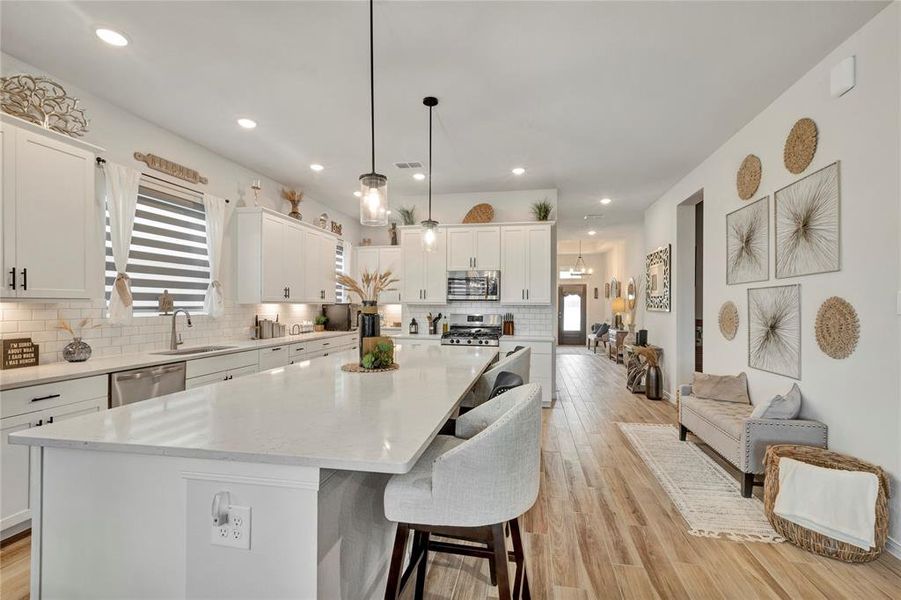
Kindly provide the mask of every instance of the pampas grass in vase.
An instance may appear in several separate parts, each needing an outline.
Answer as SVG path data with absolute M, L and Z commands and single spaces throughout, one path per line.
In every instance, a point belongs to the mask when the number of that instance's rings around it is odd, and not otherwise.
M 92 329 L 100 326 L 100 324 L 89 325 L 90 319 L 86 318 L 82 320 L 74 327 L 66 320 L 60 320 L 55 327 L 55 329 L 68 332 L 73 338 L 71 342 L 64 347 L 62 351 L 64 360 L 68 362 L 83 362 L 89 359 L 92 354 L 91 346 L 82 340 L 82 336 L 84 329 Z

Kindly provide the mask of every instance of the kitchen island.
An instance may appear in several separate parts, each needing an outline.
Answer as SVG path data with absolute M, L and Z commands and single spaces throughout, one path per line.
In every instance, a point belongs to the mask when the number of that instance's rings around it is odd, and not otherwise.
M 224 384 L 211 385 L 13 434 L 12 443 L 33 445 L 35 472 L 33 493 L 39 500 L 33 516 L 32 592 L 34 598 L 287 598 L 380 598 L 394 526 L 383 517 L 382 491 L 389 474 L 408 472 L 496 354 L 496 350 L 440 347 L 400 347 L 396 354 L 399 370 L 375 374 L 343 373 L 340 365 L 357 360 L 353 350 L 250 376 Z M 218 529 L 212 522 L 211 504 L 224 491 L 230 505 L 247 508 L 249 550 L 214 544 Z

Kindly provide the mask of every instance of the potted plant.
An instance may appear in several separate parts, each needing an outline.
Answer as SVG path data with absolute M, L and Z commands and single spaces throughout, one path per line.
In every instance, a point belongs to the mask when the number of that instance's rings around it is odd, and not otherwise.
M 402 220 L 403 225 L 416 225 L 415 209 L 415 205 L 410 207 L 399 207 L 397 211 Z
M 393 345 L 388 342 L 380 342 L 368 352 L 364 354 L 361 362 L 361 366 L 366 369 L 387 369 L 393 364 L 394 360 Z
M 68 332 L 73 338 L 71 342 L 64 347 L 62 351 L 64 360 L 68 362 L 83 362 L 89 359 L 92 354 L 92 347 L 81 339 L 85 328 L 92 329 L 100 326 L 100 324 L 95 324 L 88 326 L 90 319 L 86 318 L 80 321 L 77 326 L 73 328 L 67 320 L 60 320 L 54 329 Z
M 325 330 L 325 326 L 329 319 L 324 315 L 317 315 L 314 320 L 314 331 L 321 332 Z
M 364 338 L 380 336 L 380 319 L 377 307 L 377 302 L 380 292 L 396 290 L 393 286 L 399 280 L 392 277 L 392 271 L 370 273 L 364 269 L 359 282 L 351 277 L 342 274 L 337 277 L 337 282 L 359 297 L 363 306 L 359 315 L 358 327 L 359 339 L 360 365 L 363 366 L 364 350 Z
M 553 210 L 553 204 L 545 198 L 544 200 L 531 204 L 531 210 L 537 221 L 548 221 Z

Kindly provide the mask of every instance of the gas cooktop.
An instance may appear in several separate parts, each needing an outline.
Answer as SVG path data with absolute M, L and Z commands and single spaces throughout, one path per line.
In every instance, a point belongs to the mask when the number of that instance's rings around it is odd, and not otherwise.
M 487 315 L 467 315 L 451 314 L 450 319 L 450 330 L 442 335 L 441 345 L 464 345 L 499 346 L 499 339 L 501 335 L 500 316 L 495 314 Z
M 452 330 L 442 335 L 441 342 L 442 345 L 468 345 L 499 346 L 500 332 L 482 331 L 456 331 Z

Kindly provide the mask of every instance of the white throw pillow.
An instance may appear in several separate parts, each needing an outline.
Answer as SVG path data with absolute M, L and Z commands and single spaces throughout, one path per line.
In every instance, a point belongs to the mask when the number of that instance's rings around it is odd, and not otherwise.
M 770 399 L 755 406 L 749 418 L 760 419 L 779 419 L 786 420 L 795 419 L 799 416 L 801 408 L 801 393 L 797 384 L 793 384 L 792 388 L 784 395 L 777 395 Z

